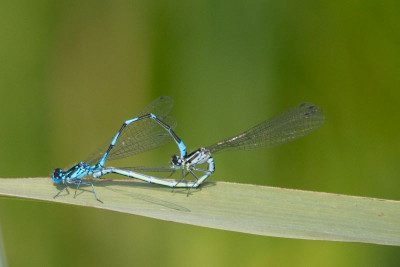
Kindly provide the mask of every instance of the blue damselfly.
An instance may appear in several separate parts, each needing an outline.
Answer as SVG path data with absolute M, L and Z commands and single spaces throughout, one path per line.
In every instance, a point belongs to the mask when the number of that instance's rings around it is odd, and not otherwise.
M 95 173 L 99 173 L 104 167 L 107 160 L 113 160 L 127 157 L 147 151 L 166 144 L 171 141 L 174 140 L 178 147 L 181 157 L 186 157 L 186 147 L 173 131 L 177 124 L 175 119 L 167 115 L 172 108 L 173 104 L 172 98 L 165 96 L 161 96 L 152 102 L 135 117 L 124 122 L 122 126 L 110 142 L 100 148 L 87 159 L 78 163 L 71 168 L 64 171 L 59 168 L 55 169 L 52 174 L 52 178 L 55 183 L 61 183 L 65 186 L 53 197 L 55 198 L 61 194 L 70 185 L 76 185 L 74 198 L 80 185 L 90 185 L 97 200 L 99 200 L 94 187 L 92 183 L 83 181 L 82 178 L 91 175 L 97 179 Z M 153 177 L 152 180 L 159 180 L 161 184 L 164 180 Z

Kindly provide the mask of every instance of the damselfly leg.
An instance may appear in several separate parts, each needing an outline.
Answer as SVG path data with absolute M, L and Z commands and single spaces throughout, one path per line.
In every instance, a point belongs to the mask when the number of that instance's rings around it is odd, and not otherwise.
M 68 188 L 67 190 L 68 186 L 67 184 L 66 184 L 63 189 L 59 190 L 59 192 L 53 197 L 54 199 L 58 197 L 62 192 L 66 190 L 68 193 Z

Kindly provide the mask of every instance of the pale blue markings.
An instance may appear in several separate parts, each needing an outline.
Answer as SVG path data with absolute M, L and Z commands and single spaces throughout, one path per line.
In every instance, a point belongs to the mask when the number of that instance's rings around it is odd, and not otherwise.
M 100 161 L 97 165 L 97 168 L 96 169 L 103 167 L 107 159 L 109 152 L 108 150 L 104 155 Z
M 209 163 L 208 171 L 212 173 L 215 172 L 215 163 L 213 158 L 211 158 L 211 161 Z
M 111 143 L 113 145 L 115 145 L 116 141 L 117 142 L 119 135 L 120 137 L 120 132 L 118 132 L 115 136 Z
M 178 145 L 180 152 L 180 154 L 182 158 L 185 157 L 186 157 L 187 153 L 186 147 L 183 142 L 182 140 Z
M 138 120 L 138 118 L 132 118 L 134 119 L 128 120 L 124 123 L 126 124 L 129 124 L 133 122 Z

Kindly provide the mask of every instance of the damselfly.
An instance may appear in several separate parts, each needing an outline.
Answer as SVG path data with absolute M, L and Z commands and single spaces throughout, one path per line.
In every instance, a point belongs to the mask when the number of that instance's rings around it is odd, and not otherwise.
M 187 155 L 181 151 L 180 156 L 176 155 L 171 157 L 170 166 L 170 170 L 182 170 L 182 179 L 178 181 L 169 180 L 157 178 L 136 172 L 137 170 L 130 168 L 124 168 L 106 167 L 94 174 L 95 178 L 110 173 L 115 173 L 139 179 L 172 187 L 196 188 L 206 180 L 215 170 L 215 163 L 212 155 L 222 151 L 233 150 L 247 150 L 270 147 L 287 143 L 302 137 L 310 133 L 320 127 L 324 122 L 324 115 L 319 107 L 311 103 L 302 103 L 269 120 L 263 122 L 240 134 L 217 143 L 206 148 L 202 147 Z M 194 181 L 184 181 L 185 177 L 190 173 L 194 177 Z M 202 176 L 198 177 L 193 171 L 202 172 Z M 200 165 L 206 165 L 206 168 L 199 168 Z M 165 170 L 165 167 L 160 170 Z
M 167 115 L 172 108 L 173 104 L 172 98 L 165 96 L 161 96 L 152 102 L 135 117 L 129 120 L 125 121 L 120 129 L 110 142 L 103 146 L 90 157 L 86 160 L 78 163 L 71 168 L 64 171 L 59 168 L 55 169 L 52 174 L 52 178 L 55 183 L 61 183 L 65 186 L 53 197 L 55 198 L 61 194 L 70 185 L 76 185 L 74 198 L 80 185 L 90 185 L 97 200 L 99 200 L 94 187 L 92 183 L 81 180 L 86 176 L 91 175 L 96 178 L 95 173 L 103 169 L 107 160 L 113 160 L 123 158 L 144 152 L 166 144 L 171 141 L 174 140 L 178 147 L 181 157 L 186 157 L 186 147 L 173 131 L 177 124 L 175 119 Z M 164 180 L 153 177 L 153 180 L 162 182 Z

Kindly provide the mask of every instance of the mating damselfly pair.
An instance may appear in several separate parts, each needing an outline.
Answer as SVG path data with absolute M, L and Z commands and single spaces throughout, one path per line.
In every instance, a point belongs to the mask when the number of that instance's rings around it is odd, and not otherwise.
M 216 170 L 213 155 L 219 152 L 230 150 L 247 150 L 270 147 L 290 142 L 304 136 L 320 127 L 324 121 L 324 117 L 320 108 L 312 103 L 302 103 L 269 120 L 263 122 L 240 134 L 216 143 L 207 147 L 202 147 L 188 154 L 184 143 L 173 131 L 177 124 L 175 118 L 168 115 L 173 105 L 173 99 L 167 96 L 161 96 L 148 105 L 135 117 L 124 122 L 120 129 L 109 143 L 99 149 L 89 158 L 64 171 L 58 168 L 53 171 L 52 178 L 55 183 L 61 183 L 65 186 L 54 196 L 59 196 L 70 185 L 76 185 L 75 196 L 81 184 L 91 186 L 96 199 L 99 200 L 93 184 L 82 180 L 86 175 L 98 178 L 110 173 L 115 173 L 147 182 L 167 186 L 173 188 L 197 188 Z M 171 141 L 175 142 L 180 154 L 172 156 L 170 160 L 170 166 L 160 167 L 106 167 L 105 162 L 128 157 L 165 145 Z M 181 169 L 182 176 L 180 180 L 175 180 L 143 174 L 143 172 L 161 172 L 172 173 Z M 189 173 L 193 177 L 193 181 L 184 180 Z M 201 173 L 201 176 L 196 175 L 194 171 Z

